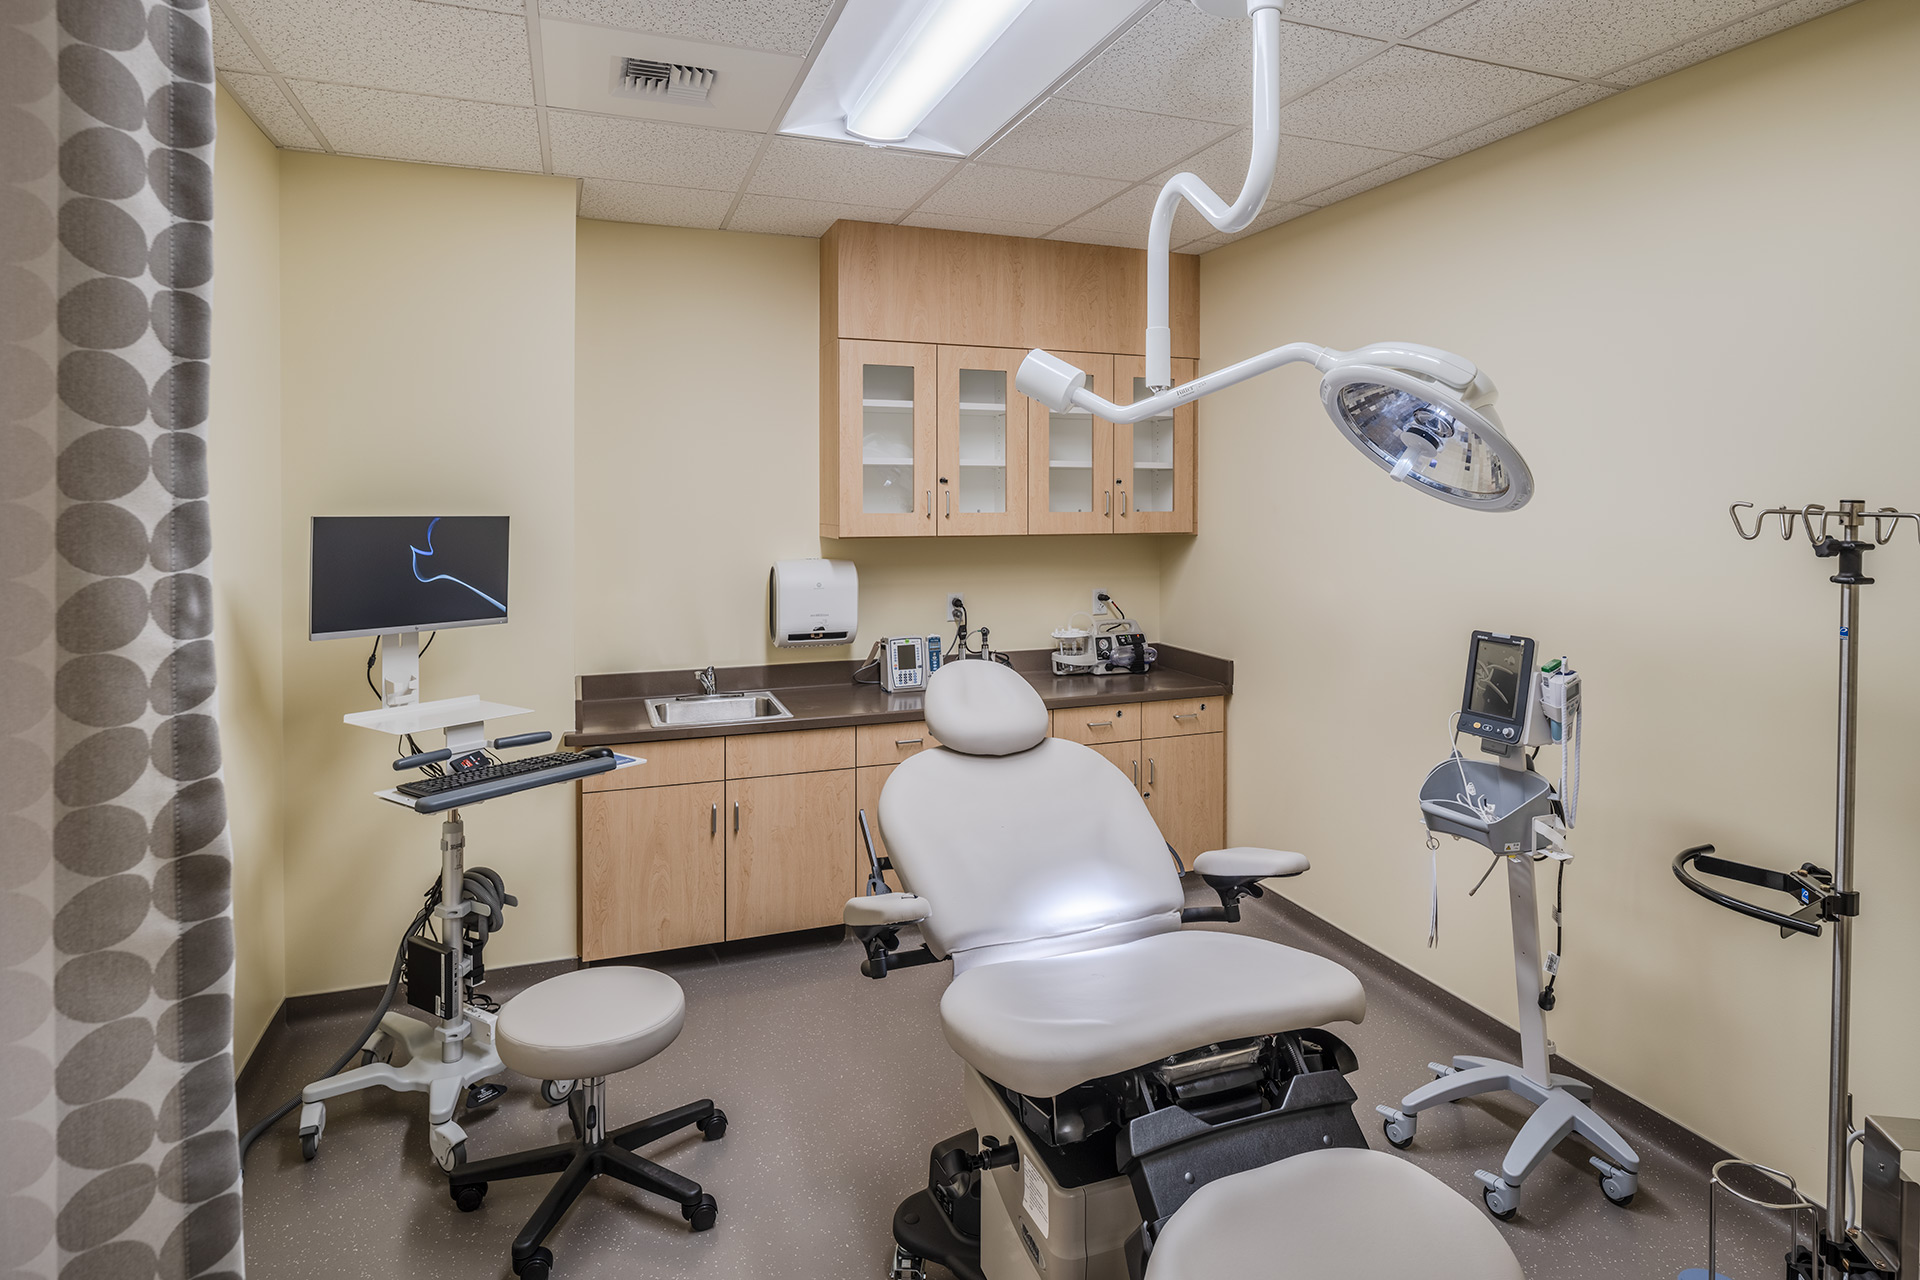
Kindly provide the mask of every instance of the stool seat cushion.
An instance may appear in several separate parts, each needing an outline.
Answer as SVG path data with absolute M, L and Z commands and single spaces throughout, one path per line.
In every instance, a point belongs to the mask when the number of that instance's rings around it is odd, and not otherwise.
M 672 1044 L 684 1024 L 684 993 L 674 979 L 650 969 L 618 965 L 571 971 L 535 984 L 509 1000 L 499 1014 L 494 1039 L 502 1062 L 513 1071 L 535 1079 L 578 1080 L 611 1075 L 642 1063 Z

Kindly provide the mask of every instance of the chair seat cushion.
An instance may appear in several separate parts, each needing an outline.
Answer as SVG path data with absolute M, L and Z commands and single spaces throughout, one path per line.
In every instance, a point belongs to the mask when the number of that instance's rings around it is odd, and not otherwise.
M 1525 1280 L 1519 1263 L 1498 1230 L 1479 1207 L 1406 1160 L 1375 1151 L 1343 1148 L 1313 1151 L 1211 1182 L 1199 1189 L 1169 1220 L 1151 1253 L 1146 1280 L 1214 1280 L 1238 1276 L 1314 1280 Z
M 606 1076 L 640 1064 L 669 1046 L 683 1027 L 685 1007 L 683 993 L 673 978 L 649 969 L 619 965 L 575 970 L 538 983 L 510 999 L 498 1016 L 494 1039 L 502 1062 L 511 1070 L 536 1079 L 573 1080 Z
M 1172 931 L 1091 951 L 978 965 L 957 975 L 942 998 L 941 1011 L 945 1035 L 957 1054 L 987 1077 L 1027 1096 L 1052 1096 L 1078 1084 L 1215 1042 L 1363 1019 L 1364 990 L 1354 974 L 1328 959 L 1260 939 L 1218 931 Z

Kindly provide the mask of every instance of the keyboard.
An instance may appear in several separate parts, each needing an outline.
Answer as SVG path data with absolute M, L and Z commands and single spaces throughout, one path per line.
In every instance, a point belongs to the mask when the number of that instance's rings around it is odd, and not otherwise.
M 394 789 L 413 800 L 416 811 L 429 813 L 530 789 L 609 771 L 619 763 L 612 755 L 561 752 L 507 761 L 401 783 Z

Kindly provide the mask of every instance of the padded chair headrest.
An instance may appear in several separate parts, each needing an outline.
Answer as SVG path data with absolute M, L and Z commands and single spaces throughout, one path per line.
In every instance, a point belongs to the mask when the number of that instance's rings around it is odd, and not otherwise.
M 1039 744 L 1049 735 L 1049 715 L 1039 694 L 1024 678 L 1002 663 L 983 660 L 961 660 L 944 664 L 928 681 L 925 697 L 925 716 L 930 734 L 950 749 L 969 755 L 1003 756 L 1025 751 Z

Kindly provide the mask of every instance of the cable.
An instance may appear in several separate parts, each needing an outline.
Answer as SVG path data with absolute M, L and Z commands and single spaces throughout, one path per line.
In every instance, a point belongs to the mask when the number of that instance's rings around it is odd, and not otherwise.
M 375 637 L 373 647 L 366 662 L 365 671 L 366 683 L 376 699 L 384 703 L 384 697 L 378 687 L 374 684 L 371 675 L 374 664 L 378 657 L 380 644 L 380 637 Z
M 378 1005 L 360 1034 L 324 1074 L 323 1079 L 339 1074 L 379 1028 L 380 1023 L 392 1006 L 403 971 L 408 941 L 429 921 L 432 903 L 423 903 L 403 936 L 395 955 L 390 975 Z M 297 1093 L 247 1132 L 239 1142 L 239 1160 L 243 1162 L 250 1148 L 260 1136 L 302 1103 L 302 1095 Z
M 1538 999 L 1539 1007 L 1544 1011 L 1552 1011 L 1556 1002 L 1555 987 L 1558 975 L 1558 959 L 1563 953 L 1564 927 L 1563 923 L 1564 875 L 1568 860 L 1562 857 L 1558 862 L 1558 871 L 1556 879 L 1556 897 L 1553 915 L 1556 927 L 1556 940 L 1553 954 L 1556 960 L 1555 969 Z

